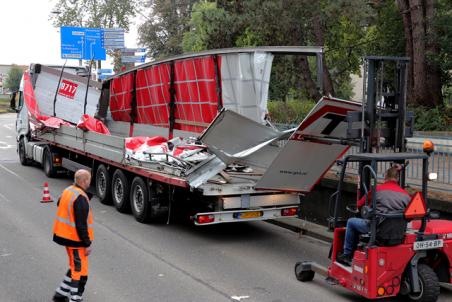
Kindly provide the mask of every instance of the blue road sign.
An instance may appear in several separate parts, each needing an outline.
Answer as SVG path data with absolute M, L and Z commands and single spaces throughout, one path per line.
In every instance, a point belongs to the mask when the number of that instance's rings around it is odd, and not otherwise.
M 100 74 L 107 74 L 111 73 L 109 74 L 113 73 L 113 70 L 112 69 L 97 69 L 97 73 Z
M 122 28 L 105 28 L 107 29 L 103 29 L 103 35 L 102 44 L 104 48 L 109 49 L 115 49 L 124 48 L 125 43 L 124 38 L 124 29 Z
M 98 79 L 103 80 L 109 77 L 113 76 L 113 74 L 100 74 L 99 76 L 98 74 Z
M 83 28 L 73 27 L 60 27 L 61 41 L 61 58 L 66 59 L 83 59 L 83 48 L 85 32 Z
M 60 27 L 61 39 L 61 57 L 65 59 L 106 60 L 106 52 L 102 45 L 103 36 L 102 29 L 96 28 L 68 27 Z
M 147 51 L 147 49 L 145 48 L 125 48 L 121 49 L 121 52 L 124 53 L 142 53 Z
M 121 62 L 126 63 L 144 63 L 145 61 L 146 56 L 122 56 L 121 58 Z
M 85 28 L 85 36 L 84 55 L 84 59 L 89 60 L 93 59 L 96 60 L 106 60 L 106 52 L 104 47 L 103 49 L 102 40 L 103 36 L 102 33 L 102 29 L 96 28 Z

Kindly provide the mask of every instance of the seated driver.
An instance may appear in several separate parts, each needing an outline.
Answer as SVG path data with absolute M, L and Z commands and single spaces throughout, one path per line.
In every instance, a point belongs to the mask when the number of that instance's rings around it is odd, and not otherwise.
M 376 214 L 382 214 L 399 213 L 404 210 L 411 200 L 409 193 L 400 187 L 398 183 L 399 177 L 399 173 L 402 167 L 398 164 L 395 164 L 385 172 L 385 183 L 376 186 Z M 337 257 L 338 262 L 345 265 L 350 266 L 353 256 L 354 251 L 356 250 L 359 239 L 359 235 L 368 233 L 370 229 L 369 220 L 360 218 L 350 218 L 347 223 L 344 247 L 344 252 Z M 358 208 L 362 207 L 365 203 L 366 199 L 364 195 L 357 203 Z M 371 191 L 369 194 L 369 201 L 371 198 Z

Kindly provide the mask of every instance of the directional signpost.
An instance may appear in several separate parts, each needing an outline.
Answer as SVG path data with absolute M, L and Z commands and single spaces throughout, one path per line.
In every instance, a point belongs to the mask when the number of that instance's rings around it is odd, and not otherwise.
M 121 58 L 121 62 L 124 63 L 144 63 L 145 61 L 146 56 L 144 55 L 140 56 L 122 56 Z
M 61 35 L 61 57 L 64 59 L 105 60 L 106 58 L 106 52 L 102 45 L 102 29 L 96 28 L 68 27 L 61 27 L 60 31 Z
M 106 60 L 106 49 L 117 49 L 121 50 L 121 61 L 124 63 L 144 63 L 146 58 L 146 48 L 125 48 L 124 33 L 124 29 L 120 28 L 109 28 L 105 29 L 97 28 L 69 27 L 64 26 L 60 28 L 61 38 L 61 58 L 66 59 L 93 60 Z M 109 76 L 111 72 L 100 72 L 99 77 Z
M 83 48 L 85 32 L 84 29 L 79 28 L 75 27 L 61 27 L 60 31 L 61 37 L 61 58 L 66 59 L 83 59 Z
M 106 49 L 120 49 L 124 48 L 125 43 L 124 40 L 124 29 L 120 28 L 111 28 L 107 29 L 103 29 L 103 47 Z
M 97 69 L 97 74 L 98 74 L 97 78 L 100 80 L 104 80 L 104 79 L 113 75 L 114 75 L 113 70 L 111 69 Z

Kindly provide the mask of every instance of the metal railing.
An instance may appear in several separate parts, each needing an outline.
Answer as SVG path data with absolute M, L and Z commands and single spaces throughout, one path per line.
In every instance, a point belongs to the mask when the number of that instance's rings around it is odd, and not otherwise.
M 436 190 L 445 191 L 452 191 L 452 175 L 451 171 L 452 163 L 452 146 L 442 145 L 435 144 L 436 151 L 432 153 L 429 159 L 429 172 L 437 173 L 438 177 L 436 181 L 433 182 L 429 185 Z M 405 171 L 407 184 L 414 185 L 420 185 L 422 180 L 422 159 L 417 159 L 415 160 L 410 160 Z M 407 152 L 422 153 L 422 143 L 410 142 L 407 147 Z M 380 162 L 378 168 L 379 173 L 378 178 L 384 178 L 384 173 L 390 166 L 390 162 Z M 357 174 L 358 170 L 358 163 L 354 162 L 355 163 L 349 163 L 348 167 L 348 171 L 353 174 Z M 358 153 L 359 149 L 358 147 L 351 147 L 344 156 Z M 331 171 L 338 172 L 339 168 L 334 164 Z M 380 152 L 390 152 L 390 149 L 384 149 Z

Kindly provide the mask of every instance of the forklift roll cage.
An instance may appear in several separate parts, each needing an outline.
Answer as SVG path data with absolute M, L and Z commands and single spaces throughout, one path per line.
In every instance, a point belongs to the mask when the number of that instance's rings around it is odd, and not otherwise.
M 361 172 L 371 176 L 371 191 L 376 192 L 378 169 L 378 162 L 391 162 L 403 164 L 410 160 L 422 160 L 422 195 L 428 210 L 427 195 L 428 169 L 428 155 L 419 153 L 420 154 L 403 152 L 404 153 L 365 153 L 353 155 L 349 155 L 339 162 L 342 167 L 338 184 L 337 190 L 333 195 L 335 196 L 334 211 L 333 217 L 329 219 L 334 223 L 330 228 L 334 229 L 339 227 L 343 227 L 343 222 L 340 218 L 340 211 L 342 200 L 342 191 L 348 163 L 357 162 L 364 166 Z M 365 209 L 366 215 L 370 222 L 370 238 L 368 246 L 373 246 L 375 245 L 378 216 L 383 216 L 389 218 L 402 218 L 404 213 L 387 215 L 383 214 L 377 214 L 374 209 L 376 209 L 376 194 L 371 194 L 371 201 L 369 205 L 366 201 Z M 361 186 L 366 197 L 369 190 L 363 180 L 362 173 L 359 176 Z M 419 233 L 424 233 L 427 220 L 427 216 L 422 217 L 422 224 Z M 400 179 L 399 181 L 403 188 L 406 183 Z M 405 169 L 405 165 L 401 166 Z

